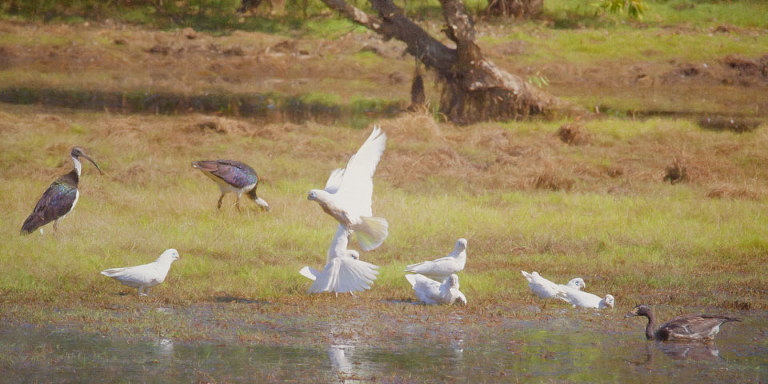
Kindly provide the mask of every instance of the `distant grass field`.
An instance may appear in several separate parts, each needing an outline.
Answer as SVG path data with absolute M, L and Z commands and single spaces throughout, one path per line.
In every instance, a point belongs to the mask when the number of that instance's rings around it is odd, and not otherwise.
M 0 90 L 21 88 L 126 94 L 129 102 L 158 93 L 182 95 L 264 94 L 360 109 L 357 104 L 408 104 L 414 62 L 399 41 L 383 41 L 371 32 L 327 11 L 319 2 L 310 2 L 310 12 L 305 20 L 290 6 L 287 13 L 270 13 L 263 9 L 215 27 L 216 19 L 194 24 L 195 17 L 180 24 L 168 24 L 167 16 L 160 20 L 152 7 L 105 8 L 99 1 L 88 9 L 76 9 L 90 2 L 86 0 L 52 12 L 49 22 L 39 22 L 40 15 L 11 14 L 0 5 Z M 768 38 L 765 32 L 766 3 L 749 1 L 725 2 L 650 1 L 643 20 L 628 19 L 626 15 L 597 15 L 589 4 L 557 0 L 545 2 L 544 14 L 537 20 L 513 21 L 477 16 L 478 42 L 485 54 L 502 68 L 529 80 L 547 79 L 545 90 L 585 109 L 625 115 L 648 113 L 706 114 L 765 117 L 767 109 L 763 96 L 766 78 L 762 71 Z M 436 1 L 408 2 L 406 9 L 432 35 L 446 42 Z M 429 73 L 425 85 L 429 109 L 436 112 L 440 99 L 440 83 Z M 120 110 L 120 105 L 93 106 L 97 109 Z M 470 9 L 481 10 L 483 2 L 468 2 Z M 234 7 L 238 1 L 217 2 L 223 7 Z M 57 19 L 56 12 L 73 15 Z M 187 25 L 198 31 L 183 30 Z
M 381 122 L 390 139 L 375 178 L 374 212 L 390 220 L 390 236 L 382 247 L 361 257 L 381 266 L 381 273 L 371 291 L 359 294 L 364 300 L 408 300 L 413 297 L 402 271 L 406 264 L 446 255 L 460 236 L 468 239 L 468 264 L 459 281 L 470 303 L 468 311 L 481 311 L 500 302 L 516 307 L 542 303 L 530 293 L 519 270 L 536 271 L 557 282 L 581 275 L 591 293 L 615 295 L 619 311 L 640 303 L 744 309 L 768 309 L 768 282 L 764 266 L 768 250 L 768 136 L 764 128 L 742 134 L 701 130 L 686 120 L 656 119 L 641 121 L 606 119 L 579 123 L 584 140 L 580 145 L 565 145 L 555 133 L 565 122 L 490 123 L 462 127 L 440 124 L 421 114 Z M 177 248 L 181 256 L 164 284 L 153 289 L 149 300 L 170 304 L 203 303 L 234 298 L 285 303 L 304 302 L 310 281 L 297 274 L 302 266 L 322 267 L 336 223 L 305 197 L 308 189 L 322 187 L 331 169 L 343 166 L 364 140 L 370 130 L 314 124 L 261 124 L 250 120 L 197 115 L 181 116 L 123 115 L 4 105 L 0 114 L 0 195 L 0 243 L 0 303 L 19 305 L 51 303 L 62 306 L 108 307 L 138 300 L 134 291 L 98 274 L 102 269 L 152 262 L 165 248 Z M 49 183 L 72 167 L 67 153 L 74 144 L 85 147 L 107 174 L 101 177 L 85 162 L 78 206 L 60 225 L 58 234 L 46 226 L 45 234 L 19 235 L 21 224 Z M 244 198 L 242 214 L 235 211 L 231 194 L 217 212 L 218 188 L 189 163 L 195 159 L 235 158 L 253 166 L 262 176 L 258 194 L 273 206 L 268 214 Z M 688 180 L 674 185 L 662 181 L 666 169 L 675 159 L 687 169 Z M 219 125 L 221 134 L 199 128 L 206 121 Z

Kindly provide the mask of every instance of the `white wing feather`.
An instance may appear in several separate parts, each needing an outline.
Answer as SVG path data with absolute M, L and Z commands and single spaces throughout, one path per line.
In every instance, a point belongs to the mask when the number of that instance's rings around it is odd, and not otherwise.
M 575 307 L 577 306 L 587 308 L 600 309 L 604 299 L 596 295 L 566 286 L 559 286 L 558 288 L 557 297 L 567 301 Z
M 378 275 L 377 266 L 363 261 L 345 257 L 335 258 L 327 263 L 323 271 L 318 274 L 315 281 L 309 289 L 309 293 L 331 292 L 342 293 L 359 291 L 370 289 L 371 285 Z
M 314 281 L 320 273 L 321 272 L 313 268 L 306 266 L 305 266 L 298 272 L 303 276 L 304 276 L 309 279 Z
M 557 284 L 543 277 L 537 272 L 528 273 L 525 271 L 521 271 L 521 272 L 528 282 L 529 287 L 538 297 L 546 299 L 549 298 L 556 298 L 568 302 L 570 301 L 560 292 L 566 289 L 580 290 L 581 288 L 577 286 Z M 569 284 L 573 283 L 577 279 L 572 279 Z
M 324 190 L 329 193 L 333 194 L 337 192 L 340 186 L 345 174 L 345 169 L 339 168 L 332 171 L 326 183 Z
M 380 126 L 375 125 L 370 135 L 357 152 L 348 162 L 336 192 L 339 201 L 343 201 L 347 212 L 352 216 L 372 216 L 372 203 L 373 183 L 372 178 L 381 157 L 385 149 L 386 139 L 386 134 L 382 131 Z M 335 177 L 332 172 L 331 178 Z
M 408 265 L 406 268 L 406 272 L 408 272 L 443 278 L 462 270 L 454 257 L 445 257 L 432 261 L 427 261 L 415 264 Z
M 299 271 L 302 275 L 315 281 L 309 289 L 309 293 L 332 292 L 340 293 L 360 291 L 370 289 L 371 285 L 378 275 L 378 266 L 349 256 L 350 252 L 347 248 L 350 232 L 342 225 L 338 225 L 327 254 L 327 262 L 322 272 L 305 266 Z
M 447 256 L 430 261 L 407 265 L 405 272 L 416 273 L 443 280 L 452 274 L 460 272 L 464 269 L 466 262 L 466 239 L 459 239 L 451 253 Z
M 115 279 L 125 285 L 132 287 L 146 286 L 152 284 L 158 284 L 164 281 L 167 273 L 159 270 L 157 263 L 151 263 L 138 266 L 108 269 L 101 272 L 104 275 Z
M 413 288 L 414 292 L 419 300 L 424 303 L 429 305 L 434 304 L 446 304 L 450 305 L 459 302 L 466 305 L 466 298 L 463 293 L 458 290 L 458 284 L 454 288 L 451 279 L 456 279 L 456 283 L 458 283 L 457 276 L 452 276 L 444 280 L 442 284 L 425 276 L 418 274 L 410 274 L 405 276 Z
M 551 281 L 541 276 L 536 272 L 529 274 L 525 271 L 521 271 L 523 275 L 528 281 L 528 285 L 531 291 L 541 298 L 562 298 L 557 295 L 558 291 L 558 285 Z
M 428 305 L 437 304 L 440 297 L 440 288 L 441 284 L 436 281 L 419 274 L 409 274 L 405 276 L 411 285 L 418 299 Z

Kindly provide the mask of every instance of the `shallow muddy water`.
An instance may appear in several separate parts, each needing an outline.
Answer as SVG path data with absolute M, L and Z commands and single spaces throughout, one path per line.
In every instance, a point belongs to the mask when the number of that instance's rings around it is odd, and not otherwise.
M 487 324 L 475 319 L 462 319 L 459 313 L 433 321 L 428 312 L 395 322 L 390 314 L 364 313 L 342 321 L 305 319 L 295 322 L 290 321 L 270 332 L 255 325 L 264 319 L 241 323 L 236 332 L 243 334 L 259 332 L 286 333 L 279 343 L 235 342 L 231 338 L 215 336 L 205 341 L 185 341 L 158 335 L 115 336 L 109 332 L 86 332 L 70 324 L 53 324 L 42 327 L 11 321 L 0 321 L 0 370 L 4 372 L 0 382 L 318 382 L 604 382 L 638 383 L 697 382 L 765 382 L 768 378 L 768 316 L 763 312 L 744 312 L 744 322 L 726 324 L 714 344 L 655 343 L 646 341 L 643 335 L 644 319 L 624 319 L 622 311 L 595 313 L 568 309 L 551 311 L 533 320 L 513 320 L 503 317 Z M 207 322 L 206 310 L 190 314 L 187 309 L 163 311 L 164 315 L 155 315 L 157 308 L 128 316 L 164 316 L 167 322 Z M 394 306 L 412 307 L 408 304 L 389 303 Z M 219 328 L 233 325 L 219 322 Z

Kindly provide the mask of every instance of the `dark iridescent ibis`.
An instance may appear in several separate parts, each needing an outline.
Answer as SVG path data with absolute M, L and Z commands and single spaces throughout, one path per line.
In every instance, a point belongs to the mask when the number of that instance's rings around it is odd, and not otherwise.
M 270 208 L 268 203 L 256 195 L 256 191 L 259 179 L 254 169 L 247 165 L 235 160 L 218 160 L 198 161 L 192 162 L 192 166 L 198 169 L 215 182 L 220 187 L 221 195 L 218 201 L 218 208 L 221 208 L 223 198 L 226 193 L 234 193 L 237 195 L 236 206 L 240 211 L 239 203 L 240 197 L 244 193 L 258 205 L 269 212 Z
M 28 234 L 45 225 L 53 221 L 53 227 L 56 231 L 58 221 L 63 218 L 72 211 L 78 201 L 79 195 L 78 187 L 82 166 L 80 160 L 80 156 L 90 161 L 99 171 L 103 176 L 103 173 L 97 163 L 87 155 L 81 147 L 74 146 L 71 151 L 71 156 L 74 166 L 73 170 L 54 181 L 44 193 L 37 203 L 33 211 L 22 225 L 21 234 Z

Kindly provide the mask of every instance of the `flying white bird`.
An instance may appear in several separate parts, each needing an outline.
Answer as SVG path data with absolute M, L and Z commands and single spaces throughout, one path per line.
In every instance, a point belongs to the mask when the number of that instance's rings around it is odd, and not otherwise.
M 602 298 L 596 295 L 566 286 L 558 286 L 557 297 L 566 301 L 573 305 L 573 307 L 578 307 L 576 306 L 587 308 L 601 309 L 609 307 L 614 308 L 614 297 L 609 294 Z
M 386 135 L 379 126 L 374 126 L 373 131 L 357 152 L 348 162 L 346 168 L 333 170 L 323 190 L 315 189 L 308 192 L 308 199 L 316 201 L 326 213 L 332 216 L 341 224 L 355 233 L 361 248 L 366 251 L 371 251 L 381 245 L 388 235 L 388 222 L 383 218 L 373 216 L 372 211 L 373 175 L 386 145 Z
M 461 238 L 456 241 L 454 250 L 447 256 L 431 261 L 427 261 L 415 264 L 408 265 L 404 271 L 408 272 L 420 274 L 442 281 L 451 275 L 460 272 L 465 268 L 466 258 L 467 239 Z
M 539 273 L 535 271 L 529 274 L 525 271 L 521 271 L 522 275 L 527 279 L 529 288 L 538 296 L 545 299 L 552 298 L 557 298 L 567 302 L 567 300 L 556 295 L 560 291 L 560 287 L 570 287 L 579 290 L 585 288 L 585 284 L 583 278 L 575 278 L 571 280 L 565 285 L 557 284 L 539 275 Z
M 163 282 L 165 279 L 173 261 L 180 259 L 177 249 L 166 249 L 158 258 L 155 262 L 137 266 L 129 267 L 107 269 L 101 272 L 101 274 L 112 278 L 127 286 L 138 288 L 138 296 L 148 296 L 150 288 Z
M 361 260 L 357 251 L 347 249 L 348 241 L 351 232 L 342 225 L 339 225 L 327 254 L 327 263 L 322 271 L 305 266 L 298 272 L 304 276 L 315 281 L 307 292 L 311 293 L 330 292 L 341 293 L 368 290 L 376 278 L 378 266 Z
M 415 293 L 419 300 L 426 304 L 445 304 L 452 305 L 457 301 L 463 305 L 467 305 L 467 300 L 463 293 L 459 291 L 459 282 L 457 274 L 452 274 L 444 280 L 442 284 L 425 276 L 418 274 L 409 274 L 405 276 L 413 288 Z

